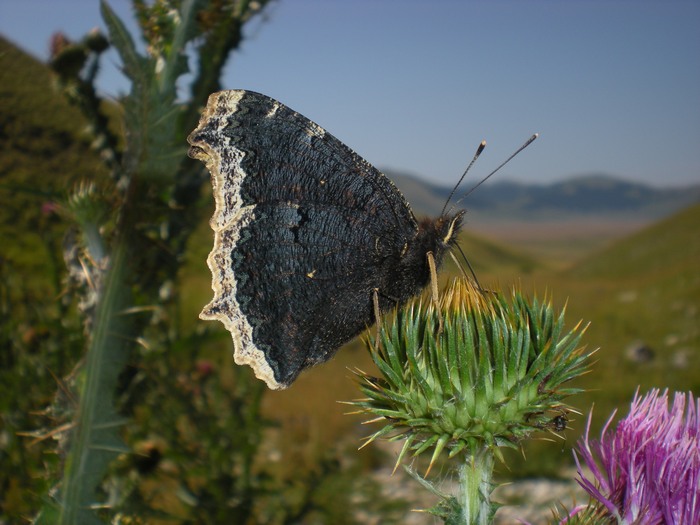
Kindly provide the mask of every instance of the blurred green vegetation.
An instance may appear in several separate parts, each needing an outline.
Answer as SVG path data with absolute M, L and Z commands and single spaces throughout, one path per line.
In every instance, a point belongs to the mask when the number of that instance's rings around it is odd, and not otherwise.
M 2 417 L 0 432 L 0 490 L 3 514 L 30 516 L 36 509 L 37 498 L 48 489 L 50 482 L 43 474 L 47 463 L 53 468 L 58 461 L 55 455 L 46 455 L 47 443 L 19 436 L 17 432 L 28 432 L 44 426 L 55 414 L 44 412 L 55 394 L 62 395 L 59 378 L 67 376 L 81 355 L 84 342 L 80 322 L 74 311 L 72 301 L 62 295 L 65 266 L 62 255 L 62 242 L 68 228 L 58 214 L 58 203 L 64 199 L 77 181 L 86 178 L 99 182 L 107 176 L 99 157 L 90 149 L 90 139 L 85 133 L 85 122 L 80 113 L 51 88 L 51 78 L 47 68 L 0 37 L 0 188 L 0 310 L 0 410 Z
M 116 478 L 129 487 L 114 491 L 130 494 L 132 509 L 151 509 L 150 523 L 199 523 L 239 504 L 240 465 L 247 465 L 252 481 L 245 518 L 262 523 L 361 523 L 357 508 L 385 523 L 398 523 L 411 502 L 384 500 L 368 472 L 394 461 L 374 446 L 355 452 L 361 437 L 372 432 L 336 402 L 360 396 L 349 369 L 373 367 L 359 340 L 350 343 L 333 361 L 306 373 L 286 392 L 262 391 L 249 369 L 233 365 L 230 336 L 217 325 L 208 338 L 196 314 L 210 296 L 210 277 L 205 261 L 213 240 L 207 222 L 213 204 L 207 190 L 198 203 L 202 219 L 193 229 L 181 267 L 177 322 L 189 337 L 152 353 L 129 369 L 131 381 L 122 401 L 131 408 L 133 420 L 124 431 L 134 453 L 122 455 L 113 468 Z M 48 69 L 0 37 L 0 238 L 4 241 L 0 257 L 0 413 L 0 520 L 15 522 L 34 515 L 60 464 L 50 428 L 62 415 L 47 410 L 76 403 L 62 383 L 85 350 L 81 322 L 69 297 L 63 295 L 65 270 L 60 249 L 68 226 L 55 209 L 79 180 L 106 180 L 107 173 L 85 132 L 87 122 L 52 89 Z M 541 296 L 548 292 L 559 306 L 567 303 L 567 320 L 572 327 L 579 319 L 592 323 L 583 341 L 599 350 L 593 372 L 578 383 L 590 391 L 571 400 L 585 415 L 594 403 L 594 433 L 615 407 L 624 409 L 639 384 L 643 391 L 653 387 L 700 392 L 700 244 L 697 237 L 700 209 L 696 206 L 585 258 L 561 271 L 557 260 L 536 257 L 465 233 L 461 244 L 486 288 L 517 286 Z M 571 415 L 565 442 L 541 441 L 525 445 L 526 461 L 512 453 L 502 476 L 559 475 L 562 466 L 571 464 L 571 447 L 585 426 L 585 416 Z M 628 349 L 640 343 L 654 351 L 649 361 L 630 359 Z M 567 252 L 567 240 L 546 254 Z M 456 269 L 449 261 L 442 280 Z M 260 395 L 260 412 L 251 409 Z

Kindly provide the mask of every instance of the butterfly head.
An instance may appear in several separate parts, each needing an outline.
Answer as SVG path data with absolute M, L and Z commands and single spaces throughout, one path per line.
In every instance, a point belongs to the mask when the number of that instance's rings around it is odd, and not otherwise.
M 461 210 L 456 213 L 442 215 L 437 218 L 425 218 L 419 223 L 418 234 L 416 245 L 417 256 L 424 260 L 426 252 L 432 252 L 439 266 L 443 256 L 450 247 L 456 244 L 462 227 L 462 223 L 465 212 Z

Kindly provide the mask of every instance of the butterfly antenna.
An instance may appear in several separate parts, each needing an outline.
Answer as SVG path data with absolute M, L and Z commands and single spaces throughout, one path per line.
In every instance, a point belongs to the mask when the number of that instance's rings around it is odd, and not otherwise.
M 454 187 L 448 197 L 441 212 L 440 216 L 443 216 L 446 208 L 452 198 L 461 184 L 463 180 L 479 156 L 483 151 L 486 145 L 486 141 L 482 140 L 476 151 L 476 152 L 471 161 Z
M 538 138 L 539 134 L 535 133 L 522 145 L 504 161 L 496 168 L 457 200 L 450 209 L 450 212 L 463 200 L 487 180 L 502 168 L 516 156 Z

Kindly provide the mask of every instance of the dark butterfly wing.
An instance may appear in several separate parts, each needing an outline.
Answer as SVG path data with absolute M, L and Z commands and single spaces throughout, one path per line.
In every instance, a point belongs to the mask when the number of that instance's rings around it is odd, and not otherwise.
M 214 248 L 207 261 L 212 272 L 215 296 L 199 316 L 204 319 L 220 320 L 233 335 L 236 363 L 252 365 L 256 375 L 274 389 L 288 386 L 303 369 L 330 358 L 338 347 L 373 323 L 372 293 L 378 289 L 383 310 L 393 305 L 388 275 L 395 273 L 410 241 L 416 237 L 418 225 L 404 198 L 390 180 L 318 125 L 267 96 L 247 91 L 225 91 L 211 95 L 198 126 L 189 137 L 190 155 L 205 162 L 212 176 L 216 209 L 210 223 L 215 233 Z

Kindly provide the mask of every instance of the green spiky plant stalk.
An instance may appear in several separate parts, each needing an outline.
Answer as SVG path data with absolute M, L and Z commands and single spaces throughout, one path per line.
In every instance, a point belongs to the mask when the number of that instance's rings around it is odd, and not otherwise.
M 423 485 L 440 494 L 425 477 L 443 452 L 458 473 L 460 491 L 453 495 L 443 495 L 443 500 L 429 511 L 451 524 L 488 524 L 499 506 L 489 498 L 493 488 L 492 476 L 496 458 L 503 461 L 501 447 L 518 448 L 524 439 L 541 430 L 563 430 L 566 426 L 566 413 L 574 410 L 563 401 L 580 390 L 565 385 L 587 371 L 590 354 L 579 346 L 583 330 L 579 324 L 567 333 L 564 329 L 564 312 L 556 313 L 549 301 L 529 300 L 515 289 L 509 296 L 477 290 L 467 279 L 454 280 L 435 306 L 431 300 L 418 298 L 381 323 L 378 338 L 369 338 L 368 347 L 382 377 L 376 378 L 358 371 L 365 398 L 351 402 L 362 413 L 372 417 L 369 422 L 383 422 L 383 427 L 367 437 L 366 445 L 380 438 L 404 442 L 395 465 L 410 455 L 430 454 L 430 463 L 423 479 L 413 473 Z
M 81 109 L 89 121 L 95 147 L 100 153 L 112 179 L 99 181 L 100 192 L 91 184 L 81 187 L 65 207 L 78 232 L 67 245 L 71 291 L 77 298 L 86 331 L 86 355 L 67 388 L 77 400 L 72 422 L 56 433 L 65 459 L 63 479 L 37 518 L 37 523 L 83 524 L 100 523 L 99 511 L 106 508 L 103 483 L 109 464 L 122 452 L 128 451 L 121 434 L 125 421 L 116 398 L 128 388 L 123 375 L 126 362 L 138 365 L 140 347 L 169 347 L 177 337 L 176 325 L 164 326 L 161 313 L 174 305 L 175 294 L 169 284 L 176 281 L 189 235 L 197 223 L 201 209 L 197 204 L 201 184 L 207 181 L 200 166 L 186 156 L 186 135 L 194 126 L 208 94 L 219 89 L 219 77 L 229 54 L 242 41 L 242 25 L 265 6 L 266 1 L 230 0 L 132 0 L 147 51 L 141 52 L 124 24 L 104 0 L 100 5 L 110 38 L 94 32 L 76 44 L 61 35 L 54 36 L 52 64 L 60 88 Z M 100 56 L 111 45 L 117 50 L 132 90 L 121 100 L 125 145 L 110 129 L 94 84 Z M 183 102 L 176 99 L 178 80 L 189 71 L 185 52 L 189 45 L 199 69 L 192 72 L 191 98 Z

